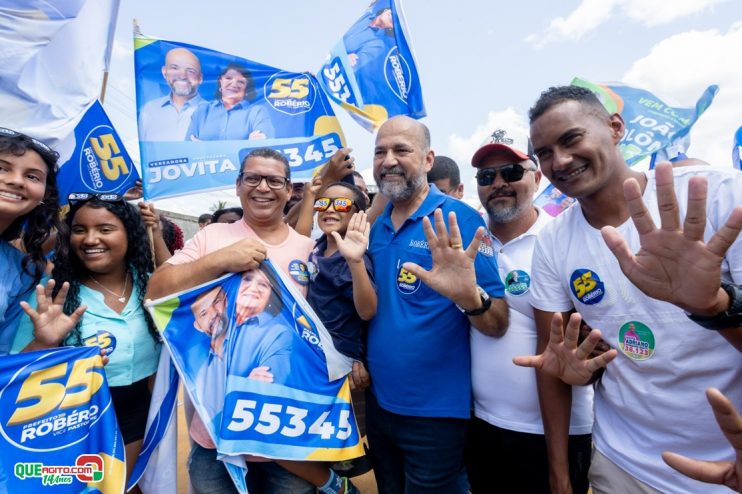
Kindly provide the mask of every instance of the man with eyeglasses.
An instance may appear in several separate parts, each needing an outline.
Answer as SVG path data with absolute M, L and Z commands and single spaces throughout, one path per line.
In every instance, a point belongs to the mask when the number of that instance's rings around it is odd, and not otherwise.
M 428 128 L 409 117 L 398 116 L 387 120 L 377 132 L 372 170 L 380 191 L 390 202 L 372 226 L 369 251 L 373 260 L 379 310 L 369 326 L 367 348 L 371 385 L 367 397 L 367 431 L 371 457 L 379 489 L 383 493 L 429 493 L 466 494 L 468 488 L 463 458 L 464 443 L 471 402 L 469 332 L 471 326 L 494 336 L 501 336 L 507 329 L 507 306 L 503 298 L 503 286 L 498 273 L 496 255 L 482 218 L 474 209 L 428 185 L 426 174 L 434 160 Z
M 505 284 L 505 297 L 508 302 L 510 325 L 506 334 L 499 338 L 493 338 L 475 330 L 470 331 L 472 385 L 474 408 L 467 435 L 466 462 L 472 494 L 507 492 L 541 493 L 549 492 L 549 460 L 537 392 L 536 376 L 533 370 L 514 366 L 511 358 L 531 352 L 536 348 L 537 334 L 533 311 L 530 303 L 532 283 L 531 272 L 531 258 L 538 233 L 552 218 L 532 201 L 542 178 L 531 142 L 525 133 L 516 128 L 499 126 L 484 140 L 472 158 L 472 164 L 477 170 L 476 177 L 480 201 L 487 213 L 501 277 Z M 588 487 L 587 477 L 591 448 L 592 410 L 592 389 L 583 387 L 574 392 L 570 423 L 569 456 L 552 460 L 569 464 L 574 493 L 586 492 Z
M 236 183 L 236 191 L 244 211 L 242 219 L 234 223 L 213 223 L 200 230 L 186 246 L 172 257 L 152 275 L 146 297 L 154 299 L 210 281 L 226 273 L 241 272 L 256 268 L 268 256 L 277 268 L 281 269 L 292 278 L 298 289 L 305 295 L 309 279 L 306 263 L 314 244 L 312 240 L 299 234 L 284 222 L 283 211 L 292 191 L 289 163 L 281 153 L 269 148 L 257 148 L 245 156 Z M 198 415 L 194 415 L 190 430 L 194 443 L 189 459 L 189 473 L 195 492 L 235 492 L 232 482 L 222 463 L 216 459 L 215 447 Z M 261 474 L 282 493 L 294 494 L 315 493 L 315 486 L 291 474 L 274 462 L 249 464 L 248 487 L 252 476 Z

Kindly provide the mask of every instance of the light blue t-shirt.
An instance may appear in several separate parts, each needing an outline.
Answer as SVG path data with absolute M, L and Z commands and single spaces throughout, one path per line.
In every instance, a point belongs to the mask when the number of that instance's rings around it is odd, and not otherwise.
M 80 285 L 80 301 L 88 307 L 81 319 L 80 329 L 82 343 L 87 346 L 98 345 L 105 350 L 110 362 L 104 367 L 109 386 L 125 386 L 145 378 L 155 373 L 159 360 L 160 344 L 155 342 L 148 329 L 144 315 L 144 310 L 138 302 L 138 291 L 136 285 L 123 311 L 119 314 L 105 304 L 103 294 L 84 285 Z M 21 324 L 16 338 L 13 344 L 13 353 L 18 352 L 33 340 L 33 326 L 27 316 Z
M 228 111 L 220 100 L 215 100 L 210 102 L 201 104 L 194 113 L 185 139 L 190 140 L 192 136 L 200 140 L 246 140 L 253 131 L 261 131 L 267 139 L 275 137 L 275 132 L 266 107 L 259 103 L 251 103 L 243 100 Z
M 429 193 L 418 209 L 396 231 L 391 221 L 392 204 L 390 203 L 372 227 L 369 249 L 373 262 L 379 309 L 369 325 L 367 356 L 372 381 L 371 388 L 383 408 L 394 413 L 411 416 L 466 418 L 470 417 L 471 395 L 469 320 L 452 302 L 429 287 L 402 267 L 404 262 L 413 262 L 429 270 L 432 266 L 432 257 L 423 229 L 423 218 L 427 216 L 433 222 L 434 210 L 441 208 L 445 219 L 451 210 L 456 213 L 464 248 L 469 245 L 478 227 L 486 225 L 480 215 L 466 204 L 441 193 L 435 186 L 431 185 Z M 491 237 L 486 232 L 475 261 L 477 283 L 492 297 L 501 298 L 504 294 Z
M 10 354 L 11 347 L 24 312 L 18 303 L 26 299 L 33 293 L 31 276 L 22 270 L 22 260 L 26 255 L 4 240 L 0 240 L 0 356 Z

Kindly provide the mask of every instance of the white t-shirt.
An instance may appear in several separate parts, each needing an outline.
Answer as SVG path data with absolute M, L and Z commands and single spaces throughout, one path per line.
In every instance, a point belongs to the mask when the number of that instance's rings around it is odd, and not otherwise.
M 590 325 L 601 330 L 605 341 L 618 350 L 619 356 L 608 365 L 595 393 L 595 424 L 593 435 L 595 447 L 623 470 L 658 490 L 670 493 L 728 493 L 727 487 L 699 483 L 672 470 L 661 459 L 662 451 L 673 451 L 690 457 L 714 460 L 734 460 L 734 452 L 720 431 L 704 395 L 707 387 L 717 387 L 738 407 L 742 406 L 742 357 L 719 333 L 697 326 L 676 306 L 650 298 L 640 292 L 622 273 L 617 261 L 605 244 L 599 231 L 588 224 L 579 205 L 569 209 L 543 229 L 537 240 L 533 262 L 534 287 L 532 297 L 534 307 L 547 311 L 565 311 L 576 308 Z M 686 210 L 688 181 L 693 176 L 705 176 L 708 180 L 707 224 L 704 236 L 706 241 L 723 225 L 734 206 L 742 204 L 742 174 L 734 170 L 723 171 L 701 166 L 674 169 L 675 185 L 682 223 Z M 731 247 L 722 266 L 722 278 L 742 283 L 742 236 Z M 656 225 L 660 225 L 653 172 L 649 172 L 643 199 Z M 630 219 L 617 229 L 627 240 L 632 253 L 640 249 L 638 233 Z
M 535 370 L 530 368 L 518 367 L 512 363 L 512 357 L 520 355 L 531 355 L 535 353 L 537 334 L 531 302 L 531 261 L 536 237 L 542 228 L 550 222 L 551 217 L 538 207 L 538 218 L 528 231 L 503 245 L 494 237 L 494 247 L 498 254 L 499 271 L 506 288 L 505 295 L 509 308 L 510 323 L 505 335 L 499 338 L 488 337 L 473 327 L 470 332 L 472 384 L 475 416 L 501 428 L 525 433 L 544 434 L 537 392 Z M 592 403 L 593 391 L 588 385 L 573 388 L 572 413 L 570 423 L 570 434 L 588 434 L 592 431 L 593 419 Z

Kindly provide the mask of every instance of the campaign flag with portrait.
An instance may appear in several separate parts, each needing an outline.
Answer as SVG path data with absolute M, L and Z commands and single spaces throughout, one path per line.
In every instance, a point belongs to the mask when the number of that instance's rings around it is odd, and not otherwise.
M 197 46 L 135 35 L 135 70 L 139 134 L 144 195 L 147 199 L 164 198 L 233 187 L 239 171 L 241 159 L 251 150 L 260 147 L 270 147 L 284 154 L 291 165 L 292 181 L 307 181 L 344 143 L 344 136 L 327 97 L 313 74 L 289 72 L 250 60 Z
M 230 275 L 198 287 L 152 302 L 149 307 L 166 346 L 197 412 L 223 460 L 230 465 L 244 466 L 243 454 L 249 454 L 270 458 L 296 460 L 339 461 L 363 455 L 363 448 L 353 412 L 347 375 L 352 362 L 334 348 L 330 335 L 289 278 L 266 260 L 259 269 Z M 242 476 L 232 475 L 239 489 Z
M 398 115 L 405 115 L 418 119 L 426 115 L 421 84 L 401 4 L 398 0 L 374 0 L 371 4 L 332 49 L 318 75 L 321 84 L 334 101 L 347 110 L 353 118 L 369 131 L 373 131 L 389 118 Z
M 70 158 L 60 166 L 57 176 L 60 205 L 65 206 L 69 193 L 78 192 L 123 194 L 135 185 L 139 175 L 121 139 L 99 101 L 95 100 L 74 129 L 74 139 L 75 147 Z
M 123 492 L 126 473 L 123 444 L 105 375 L 99 347 L 67 347 L 5 356 L 0 361 L 0 432 L 3 441 L 0 450 L 0 493 L 43 492 L 47 491 L 64 494 L 119 494 Z

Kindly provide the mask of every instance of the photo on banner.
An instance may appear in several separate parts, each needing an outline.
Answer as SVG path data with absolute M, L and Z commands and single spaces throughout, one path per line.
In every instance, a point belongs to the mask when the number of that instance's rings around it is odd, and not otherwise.
M 0 433 L 4 439 L 0 454 L 0 494 L 27 492 L 53 492 L 63 494 L 119 494 L 123 492 L 126 473 L 123 444 L 105 375 L 99 346 L 86 347 L 69 347 L 4 356 L 0 361 Z
M 364 452 L 353 412 L 348 376 L 352 361 L 335 350 L 330 335 L 290 280 L 266 260 L 259 269 L 229 275 L 207 284 L 150 303 L 149 309 L 196 409 L 224 462 L 239 464 L 244 454 L 291 460 L 339 461 L 362 456 Z
M 253 148 L 270 147 L 284 154 L 291 165 L 292 181 L 307 181 L 344 143 L 344 136 L 327 97 L 313 74 L 289 72 L 240 57 L 180 42 L 154 39 L 138 35 L 134 38 L 137 109 L 144 195 L 148 200 L 178 196 L 233 187 L 240 167 L 240 158 Z
M 334 101 L 346 109 L 356 121 L 369 131 L 373 131 L 389 118 L 399 115 L 405 115 L 418 119 L 426 115 L 421 86 L 416 64 L 410 42 L 410 38 L 400 3 L 396 0 L 374 0 L 359 18 L 332 49 L 318 75 L 321 84 Z

